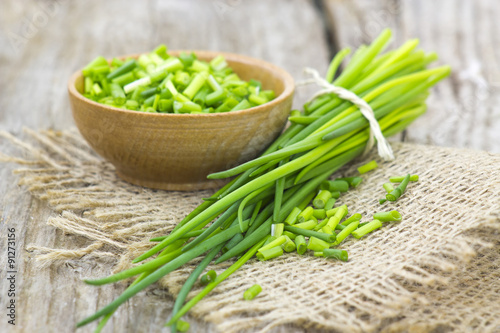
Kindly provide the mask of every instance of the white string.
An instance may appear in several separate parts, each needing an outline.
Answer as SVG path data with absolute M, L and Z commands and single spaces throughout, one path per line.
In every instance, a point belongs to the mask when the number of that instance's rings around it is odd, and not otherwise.
M 393 160 L 394 158 L 392 148 L 383 135 L 381 129 L 372 109 L 367 102 L 352 92 L 344 88 L 336 86 L 323 79 L 315 69 L 309 68 L 304 68 L 305 73 L 312 75 L 312 77 L 314 78 L 298 82 L 296 86 L 314 83 L 323 88 L 323 89 L 313 95 L 308 102 L 310 102 L 320 96 L 326 94 L 333 93 L 343 100 L 348 100 L 358 107 L 365 118 L 369 121 L 370 127 L 370 135 L 365 149 L 365 153 L 373 147 L 374 143 L 374 137 L 377 141 L 377 147 L 379 156 L 385 160 Z

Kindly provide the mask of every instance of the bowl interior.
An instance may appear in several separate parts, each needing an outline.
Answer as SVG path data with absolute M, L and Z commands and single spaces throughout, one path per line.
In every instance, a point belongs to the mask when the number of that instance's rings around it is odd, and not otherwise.
M 253 79 L 260 81 L 264 90 L 274 90 L 277 99 L 284 93 L 286 84 L 290 84 L 291 77 L 287 77 L 283 75 L 284 71 L 275 66 L 272 65 L 261 60 L 237 54 L 207 51 L 180 51 L 169 51 L 169 55 L 177 56 L 182 52 L 194 52 L 199 60 L 209 61 L 219 55 L 223 55 L 225 58 L 228 64 L 240 78 L 246 81 Z M 83 94 L 84 86 L 84 80 L 83 75 L 79 75 L 76 79 L 74 85 L 77 91 L 81 94 Z M 120 59 L 125 59 L 130 57 L 134 58 L 138 58 L 140 54 L 120 57 Z M 293 87 L 293 78 L 291 81 Z M 88 100 L 90 102 L 94 101 Z

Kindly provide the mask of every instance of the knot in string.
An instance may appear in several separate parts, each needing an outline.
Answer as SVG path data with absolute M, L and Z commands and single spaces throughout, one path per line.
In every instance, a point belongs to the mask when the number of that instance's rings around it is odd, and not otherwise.
M 310 74 L 313 78 L 296 83 L 299 86 L 314 83 L 323 88 L 311 97 L 308 102 L 312 101 L 318 97 L 326 94 L 333 93 L 343 100 L 349 101 L 358 107 L 364 117 L 368 120 L 370 128 L 370 135 L 365 149 L 365 153 L 369 151 L 374 145 L 374 139 L 376 139 L 379 156 L 385 160 L 393 160 L 394 158 L 392 148 L 383 135 L 381 129 L 372 109 L 367 102 L 349 90 L 332 84 L 322 78 L 316 70 L 311 68 L 304 68 L 305 73 Z

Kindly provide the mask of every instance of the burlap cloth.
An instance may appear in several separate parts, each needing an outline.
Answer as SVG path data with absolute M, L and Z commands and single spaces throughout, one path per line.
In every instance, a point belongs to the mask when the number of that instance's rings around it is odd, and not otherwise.
M 341 247 L 348 251 L 350 259 L 347 263 L 291 253 L 263 263 L 253 259 L 220 285 L 207 297 L 191 310 L 191 314 L 215 324 L 221 332 L 256 331 L 270 331 L 285 324 L 303 328 L 308 332 L 311 328 L 332 332 L 500 332 L 500 156 L 483 152 L 408 144 L 394 143 L 395 162 L 381 162 L 374 154 L 339 171 L 335 176 L 356 175 L 355 167 L 371 158 L 376 159 L 381 167 L 365 175 L 362 185 L 341 197 L 340 203 L 347 204 L 351 213 L 360 212 L 367 221 L 374 212 L 397 209 L 405 219 L 400 223 L 388 225 L 361 240 L 350 239 Z M 2 160 L 25 165 L 15 171 L 21 184 L 36 197 L 46 201 L 58 215 L 49 219 L 47 223 L 68 233 L 82 235 L 88 239 L 88 247 L 75 249 L 54 249 L 29 246 L 36 260 L 46 264 L 77 260 L 113 259 L 115 271 L 129 267 L 131 259 L 150 246 L 148 238 L 165 234 L 211 191 L 186 193 L 152 190 L 131 185 L 117 178 L 111 165 L 96 156 L 76 131 L 52 132 L 36 132 L 26 129 L 23 141 L 3 131 L 0 135 L 11 141 L 20 151 L 14 156 L 1 155 Z M 385 195 L 382 185 L 391 175 L 418 174 L 421 181 L 409 185 L 406 194 L 397 202 L 380 206 L 377 200 Z M 170 274 L 160 282 L 175 296 L 194 264 Z M 242 292 L 255 283 L 260 283 L 264 291 L 253 301 L 242 301 Z M 214 267 L 219 272 L 227 267 L 227 263 Z

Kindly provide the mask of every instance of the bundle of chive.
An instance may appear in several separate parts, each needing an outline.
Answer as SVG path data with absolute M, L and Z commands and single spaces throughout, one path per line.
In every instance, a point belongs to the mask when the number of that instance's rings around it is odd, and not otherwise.
M 214 113 L 243 110 L 266 103 L 276 97 L 272 90 L 263 90 L 260 82 L 256 80 L 244 81 L 230 68 L 222 55 L 217 56 L 209 62 L 199 60 L 194 53 L 187 54 L 183 52 L 177 57 L 168 54 L 166 45 L 161 45 L 149 53 L 140 55 L 137 59 L 129 58 L 123 61 L 115 57 L 110 63 L 102 56 L 97 57 L 82 70 L 84 78 L 84 96 L 97 102 L 118 108 L 155 113 Z
M 135 281 L 116 300 L 77 324 L 81 326 L 101 318 L 98 330 L 102 328 L 114 311 L 124 302 L 165 275 L 204 253 L 204 258 L 187 279 L 177 298 L 169 324 L 176 331 L 175 323 L 195 304 L 257 253 L 269 238 L 272 230 L 286 219 L 295 208 L 318 194 L 319 186 L 341 167 L 362 153 L 370 135 L 367 121 L 356 107 L 331 94 L 319 97 L 305 106 L 303 114 L 292 117 L 292 124 L 260 157 L 230 170 L 210 175 L 212 179 L 236 176 L 233 180 L 214 194 L 183 219 L 171 232 L 150 250 L 135 259 L 136 264 L 158 253 L 156 258 L 141 265 L 103 279 L 87 281 L 91 285 L 102 285 L 138 275 Z M 391 36 L 391 31 L 385 30 L 371 45 L 360 47 L 354 54 L 342 73 L 333 80 L 338 67 L 350 50 L 341 50 L 332 61 L 325 79 L 336 85 L 350 90 L 365 100 L 371 106 L 385 138 L 403 130 L 426 110 L 425 102 L 430 88 L 451 73 L 448 66 L 429 69 L 425 67 L 438 57 L 416 49 L 418 41 L 410 40 L 398 49 L 382 53 Z M 218 263 L 242 255 L 237 261 L 205 287 L 202 291 L 183 306 L 186 296 L 202 272 L 225 246 L 225 252 L 214 261 Z M 325 234 L 329 242 L 338 236 L 334 229 L 329 235 L 322 229 L 319 233 Z M 283 230 L 296 234 L 292 226 L 288 225 Z

